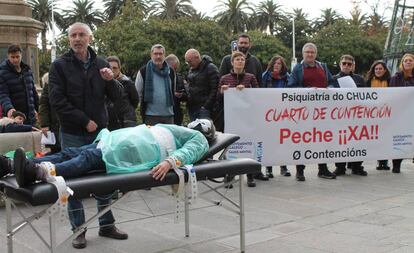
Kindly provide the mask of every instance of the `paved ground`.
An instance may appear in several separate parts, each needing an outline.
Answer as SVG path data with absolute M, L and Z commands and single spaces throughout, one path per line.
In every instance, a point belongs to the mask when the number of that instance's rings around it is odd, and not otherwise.
M 388 171 L 376 171 L 374 162 L 365 163 L 369 175 L 365 177 L 350 175 L 343 176 L 335 180 L 318 179 L 316 166 L 311 166 L 306 171 L 307 182 L 296 182 L 293 177 L 287 178 L 279 176 L 268 182 L 259 182 L 256 188 L 246 188 L 245 194 L 246 208 L 246 252 L 316 253 L 329 252 L 393 252 L 414 252 L 414 164 L 408 160 L 404 160 L 401 174 L 394 174 Z M 202 253 L 239 252 L 238 216 L 224 208 L 215 206 L 206 201 L 201 200 L 194 206 L 191 215 L 191 237 L 184 238 L 184 223 L 174 224 L 172 214 L 166 214 L 173 209 L 173 199 L 164 192 L 155 190 L 134 192 L 114 209 L 119 228 L 129 233 L 130 238 L 124 242 L 101 238 L 97 234 L 96 224 L 87 231 L 88 247 L 83 250 L 73 250 L 68 242 L 57 252 L 135 252 L 141 253 L 161 252 L 184 253 Z M 27 227 L 15 239 L 15 252 L 45 252 L 46 248 Z M 6 252 L 5 227 L 5 210 L 0 207 L 0 252 Z M 34 223 L 44 235 L 48 226 L 47 219 L 41 219 Z M 85 203 L 88 217 L 95 212 L 95 202 L 88 199 Z M 60 238 L 70 233 L 67 221 L 58 228 Z M 238 187 L 227 191 L 228 195 L 237 199 Z M 162 215 L 158 217 L 150 217 L 154 214 Z

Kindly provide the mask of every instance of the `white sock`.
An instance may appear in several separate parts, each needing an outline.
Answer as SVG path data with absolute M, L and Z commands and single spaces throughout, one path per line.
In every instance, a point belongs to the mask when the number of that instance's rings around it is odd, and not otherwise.
M 49 162 L 41 162 L 41 163 L 36 165 L 37 168 L 36 173 L 36 179 L 41 180 L 47 182 L 55 181 L 56 172 L 55 170 L 55 166 L 53 163 Z

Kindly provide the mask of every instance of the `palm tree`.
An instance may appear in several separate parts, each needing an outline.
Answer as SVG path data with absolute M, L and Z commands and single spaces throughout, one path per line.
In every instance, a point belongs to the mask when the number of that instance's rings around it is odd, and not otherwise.
M 126 4 L 129 1 L 134 5 L 132 6 L 138 6 L 142 11 L 141 15 L 142 14 L 146 13 L 148 6 L 146 1 L 142 0 L 103 0 L 104 6 L 105 11 L 104 12 L 105 15 L 108 20 L 112 20 L 116 15 L 121 13 L 122 9 Z
M 332 8 L 321 9 L 321 17 L 314 22 L 314 28 L 315 30 L 319 30 L 326 26 L 331 25 L 337 21 L 337 20 L 342 19 L 342 17 L 337 11 L 332 9 Z
M 43 23 L 44 26 L 41 33 L 42 47 L 42 52 L 46 52 L 47 41 L 46 36 L 48 29 L 52 29 L 52 4 L 56 4 L 56 1 L 50 0 L 27 0 L 27 2 L 32 8 L 32 14 L 33 18 Z M 60 14 L 56 12 L 54 12 L 54 17 L 56 21 L 60 20 L 62 18 Z
M 190 17 L 197 13 L 196 12 L 196 11 L 192 5 L 192 1 L 190 0 L 156 0 L 151 6 L 152 11 L 149 13 L 152 15 L 167 19 L 176 19 L 182 17 Z
M 265 30 L 269 28 L 271 34 L 274 34 L 276 25 L 282 20 L 283 15 L 281 9 L 281 5 L 278 4 L 272 0 L 264 0 L 256 6 L 256 10 L 255 17 L 257 21 L 258 28 L 262 29 L 260 30 Z
M 253 10 L 250 6 L 247 0 L 222 0 L 220 5 L 216 6 L 216 9 L 222 10 L 214 17 L 218 22 L 221 25 L 227 30 L 234 33 L 237 33 L 245 30 L 246 27 L 249 26 L 249 16 L 248 12 L 253 12 Z
M 72 8 L 64 10 L 64 15 L 65 23 L 63 28 L 65 30 L 72 24 L 76 22 L 81 22 L 89 25 L 91 29 L 95 29 L 98 26 L 103 23 L 104 18 L 102 13 L 98 10 L 93 7 L 95 3 L 94 0 L 74 0 Z
M 348 20 L 351 25 L 354 25 L 360 27 L 366 22 L 366 15 L 362 13 L 362 11 L 359 5 L 359 1 L 355 0 L 351 1 L 351 2 L 353 5 L 353 7 L 351 11 L 350 10 L 351 18 Z

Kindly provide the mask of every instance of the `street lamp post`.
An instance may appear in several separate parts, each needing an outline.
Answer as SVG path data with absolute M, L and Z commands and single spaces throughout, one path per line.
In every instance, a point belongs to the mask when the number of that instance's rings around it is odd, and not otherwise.
M 52 40 L 51 57 L 51 62 L 53 62 L 56 58 L 56 45 L 55 34 L 55 30 L 54 25 L 55 27 L 54 12 L 54 0 L 52 0 L 51 8 L 52 16 Z
M 293 17 L 292 22 L 292 54 L 293 52 L 292 58 L 291 65 L 291 69 L 292 71 L 294 67 L 297 63 L 297 61 L 295 49 L 295 20 Z

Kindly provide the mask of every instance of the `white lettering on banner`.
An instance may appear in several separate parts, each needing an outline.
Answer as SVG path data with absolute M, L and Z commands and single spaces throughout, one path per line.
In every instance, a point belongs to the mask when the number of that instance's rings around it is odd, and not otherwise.
M 228 153 L 230 158 L 236 158 L 245 157 L 254 159 L 265 165 L 280 165 L 339 162 L 401 158 L 412 158 L 414 154 L 414 127 L 412 123 L 414 112 L 414 87 L 405 87 L 401 88 L 365 88 L 319 89 L 309 88 L 286 89 L 270 88 L 266 89 L 256 88 L 239 90 L 231 89 L 225 91 L 224 96 L 225 132 L 233 133 L 241 136 L 240 140 L 231 146 Z

